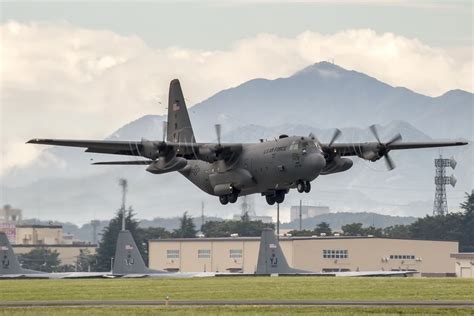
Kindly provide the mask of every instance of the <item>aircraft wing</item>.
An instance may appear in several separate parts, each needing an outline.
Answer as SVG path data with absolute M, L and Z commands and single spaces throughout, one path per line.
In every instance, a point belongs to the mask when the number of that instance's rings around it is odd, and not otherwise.
M 132 141 L 112 141 L 90 140 L 78 140 L 56 139 L 32 139 L 27 142 L 29 144 L 38 144 L 47 145 L 62 146 L 73 147 L 86 148 L 86 152 L 101 153 L 108 154 L 127 155 L 140 156 L 144 151 L 142 142 Z
M 365 142 L 363 143 L 338 143 L 330 144 L 321 144 L 322 149 L 330 150 L 342 156 L 359 156 L 371 151 L 375 151 L 379 149 L 380 143 L 376 142 Z M 430 148 L 445 147 L 467 145 L 468 143 L 464 141 L 453 141 L 449 142 L 398 142 L 390 144 L 387 146 L 389 150 L 418 149 L 419 148 Z
M 182 143 L 144 140 L 138 141 L 79 140 L 61 139 L 42 139 L 36 138 L 28 141 L 27 144 L 34 144 L 86 148 L 85 152 L 107 154 L 124 155 L 139 156 L 148 158 L 154 160 L 171 152 L 177 156 L 192 160 L 214 161 L 216 159 L 229 159 L 240 153 L 242 148 L 242 144 L 225 144 L 203 143 Z M 150 161 L 129 161 L 127 162 L 120 161 L 116 162 L 105 162 L 96 164 L 127 164 L 131 165 L 138 164 L 150 164 Z

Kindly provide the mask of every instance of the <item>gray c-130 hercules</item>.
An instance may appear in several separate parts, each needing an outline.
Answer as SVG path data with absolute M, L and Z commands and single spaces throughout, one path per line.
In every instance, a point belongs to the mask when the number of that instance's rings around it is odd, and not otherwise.
M 87 148 L 85 152 L 122 155 L 141 156 L 148 160 L 98 162 L 94 165 L 148 165 L 147 171 L 156 174 L 178 171 L 206 193 L 217 196 L 222 204 L 235 203 L 240 196 L 258 193 L 266 197 L 267 204 L 282 203 L 289 190 L 295 188 L 301 193 L 311 191 L 311 182 L 321 175 L 327 175 L 345 171 L 351 168 L 354 162 L 346 156 L 357 156 L 365 160 L 376 161 L 383 157 L 389 169 L 394 169 L 394 164 L 388 153 L 393 150 L 467 145 L 467 142 L 456 141 L 452 142 L 401 142 L 402 136 L 398 134 L 387 142 L 381 142 L 375 126 L 371 126 L 371 130 L 378 142 L 350 143 L 335 143 L 341 134 L 337 128 L 329 143 L 322 143 L 312 134 L 306 137 L 281 135 L 278 139 L 256 143 L 221 143 L 220 139 L 221 129 L 220 125 L 216 125 L 217 143 L 197 143 L 195 139 L 179 80 L 175 79 L 170 82 L 168 110 L 168 122 L 163 125 L 163 140 L 119 141 L 67 140 L 61 139 L 32 139 L 27 143 Z

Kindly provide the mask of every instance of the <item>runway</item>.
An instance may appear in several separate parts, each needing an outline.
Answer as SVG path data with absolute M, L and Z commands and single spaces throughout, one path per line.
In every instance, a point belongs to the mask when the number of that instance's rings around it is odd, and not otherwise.
M 131 301 L 8 301 L 0 302 L 0 307 L 50 307 L 54 306 L 58 307 L 75 306 L 162 306 L 166 305 L 177 306 L 247 306 L 343 306 L 413 306 L 454 307 L 474 307 L 474 301 L 343 301 L 321 300 L 276 300 L 274 301 L 266 300 L 179 300 L 175 301 L 171 300 L 144 301 L 136 300 Z

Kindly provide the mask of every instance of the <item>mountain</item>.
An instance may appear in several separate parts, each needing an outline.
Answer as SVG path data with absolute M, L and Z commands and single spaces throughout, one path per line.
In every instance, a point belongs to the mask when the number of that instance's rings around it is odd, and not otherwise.
M 340 127 L 344 134 L 339 141 L 374 141 L 367 127 L 374 123 L 380 124 L 381 139 L 387 140 L 400 131 L 406 141 L 459 138 L 472 139 L 473 94 L 459 90 L 450 91 L 437 98 L 428 97 L 400 87 L 393 87 L 361 73 L 347 70 L 332 64 L 323 62 L 308 67 L 287 78 L 273 80 L 257 79 L 246 82 L 237 87 L 225 90 L 190 108 L 190 115 L 198 141 L 215 141 L 213 123 L 223 123 L 223 141 L 254 142 L 261 138 L 271 139 L 281 134 L 308 135 L 311 131 L 322 141 L 328 141 L 335 127 Z M 240 212 L 238 205 L 221 206 L 215 197 L 206 195 L 179 174 L 153 175 L 145 172 L 143 166 L 90 166 L 91 161 L 110 160 L 110 156 L 86 153 L 82 149 L 66 148 L 46 148 L 38 159 L 29 166 L 12 169 L 1 178 L 1 203 L 8 203 L 25 210 L 25 215 L 30 217 L 53 218 L 84 223 L 93 218 L 106 219 L 111 217 L 120 204 L 120 190 L 116 181 L 122 177 L 128 178 L 130 186 L 127 199 L 134 207 L 140 218 L 165 217 L 179 215 L 186 211 L 199 216 L 201 200 L 206 202 L 206 215 L 227 217 Z M 303 195 L 293 192 L 289 194 L 282 211 L 286 205 L 297 204 L 300 198 L 312 203 L 322 203 L 342 211 L 372 211 L 389 214 L 421 216 L 431 212 L 434 189 L 433 179 L 434 173 L 433 159 L 439 155 L 439 149 L 393 152 L 392 157 L 399 168 L 387 173 L 383 162 L 373 163 L 354 158 L 354 167 L 347 172 L 316 179 L 311 194 Z M 472 190 L 474 177 L 473 144 L 464 147 L 443 149 L 442 154 L 447 157 L 454 155 L 459 162 L 455 173 L 459 179 L 456 189 L 448 188 L 449 205 L 455 208 L 463 198 L 463 192 Z M 163 116 L 148 115 L 139 118 L 113 132 L 108 138 L 124 140 L 161 139 Z M 255 197 L 257 213 L 274 214 L 274 209 L 267 206 L 262 198 Z

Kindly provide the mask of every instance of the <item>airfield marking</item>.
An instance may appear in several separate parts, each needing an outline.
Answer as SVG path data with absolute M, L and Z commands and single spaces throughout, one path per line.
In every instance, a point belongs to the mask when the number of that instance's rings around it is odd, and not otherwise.
M 293 305 L 298 306 L 422 306 L 445 307 L 474 307 L 474 301 L 348 301 L 302 300 L 281 300 L 277 301 L 263 300 L 201 300 L 164 301 L 146 301 L 134 300 L 132 301 L 8 301 L 0 302 L 0 306 L 5 307 L 28 307 L 73 306 L 141 306 L 161 306 L 165 305 L 186 306 L 222 306 L 226 305 L 243 306 L 269 306 L 274 305 L 289 306 Z

